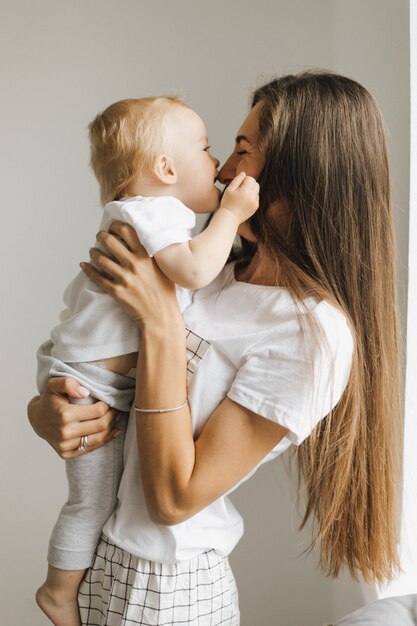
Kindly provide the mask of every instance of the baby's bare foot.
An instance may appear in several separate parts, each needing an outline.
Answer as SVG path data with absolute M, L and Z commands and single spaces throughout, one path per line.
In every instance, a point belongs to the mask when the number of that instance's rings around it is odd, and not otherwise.
M 38 590 L 36 594 L 36 601 L 38 605 L 55 626 L 81 626 L 78 604 L 77 599 L 68 599 L 57 593 L 52 591 L 45 583 Z

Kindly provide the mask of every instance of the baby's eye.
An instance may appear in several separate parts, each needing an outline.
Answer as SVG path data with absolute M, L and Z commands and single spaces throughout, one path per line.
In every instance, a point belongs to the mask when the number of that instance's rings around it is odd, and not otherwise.
M 211 146 L 209 145 L 205 147 L 204 150 L 204 151 L 208 152 L 210 150 Z

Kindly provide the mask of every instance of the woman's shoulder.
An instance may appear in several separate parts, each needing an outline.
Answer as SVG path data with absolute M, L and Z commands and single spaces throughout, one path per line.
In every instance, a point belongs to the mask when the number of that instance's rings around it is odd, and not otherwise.
M 354 350 L 354 335 L 347 316 L 340 307 L 326 300 L 315 301 L 311 310 L 312 316 L 307 315 L 307 321 L 304 325 L 301 334 L 300 346 L 307 357 L 306 361 L 311 363 L 315 380 L 320 380 L 323 387 L 319 395 L 326 396 L 325 388 L 327 376 L 338 393 L 345 388 L 351 369 Z
M 332 351 L 338 351 L 344 347 L 349 353 L 353 344 L 352 335 L 347 319 L 341 309 L 324 300 L 320 301 L 311 297 L 299 301 L 284 287 L 257 285 L 236 280 L 234 273 L 234 262 L 228 264 L 210 285 L 193 293 L 192 304 L 187 310 L 185 317 L 190 327 L 197 323 L 200 334 L 206 332 L 211 340 L 218 340 L 224 350 L 232 345 L 234 350 L 239 352 L 243 359 L 256 353 L 264 353 L 273 358 L 276 353 L 280 359 L 286 351 L 296 356 L 298 346 L 303 346 L 314 352 L 321 345 L 329 345 Z
M 312 311 L 321 331 L 329 342 L 339 345 L 344 344 L 348 347 L 353 347 L 354 339 L 351 325 L 346 314 L 340 307 L 333 304 L 326 300 L 322 300 L 317 302 Z
M 256 338 L 250 347 L 249 354 L 258 354 L 262 353 L 275 360 L 290 359 L 302 362 L 321 361 L 323 357 L 336 365 L 340 364 L 344 369 L 344 364 L 351 364 L 354 345 L 354 337 L 347 317 L 340 307 L 334 305 L 328 301 L 311 298 L 299 302 L 286 289 L 284 294 L 278 292 L 277 297 L 274 303 L 275 307 L 269 303 L 271 324 L 260 327 Z

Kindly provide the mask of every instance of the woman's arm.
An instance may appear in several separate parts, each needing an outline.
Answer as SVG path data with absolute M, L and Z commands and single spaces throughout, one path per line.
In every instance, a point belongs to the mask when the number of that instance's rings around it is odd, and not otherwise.
M 69 459 L 82 454 L 78 449 L 82 435 L 88 435 L 88 448 L 85 453 L 105 444 L 119 432 L 115 427 L 115 419 L 118 413 L 102 402 L 88 405 L 70 404 L 68 397 L 79 399 L 85 397 L 80 391 L 80 385 L 75 379 L 62 377 L 60 378 L 50 378 L 41 396 L 37 396 L 31 399 L 28 405 L 28 416 L 31 426 L 40 437 L 45 439 L 63 459 Z
M 188 406 L 170 413 L 136 413 L 137 429 L 137 440 L 142 478 L 148 509 L 153 521 L 164 524 L 175 524 L 187 519 L 229 490 L 255 467 L 262 459 L 286 434 L 286 429 L 261 417 L 226 398 L 209 419 L 197 440 L 193 440 L 190 414 Z M 111 230 L 128 244 L 129 250 L 116 238 L 107 233 L 100 233 L 98 237 L 120 264 L 113 261 L 94 248 L 91 254 L 96 265 L 114 279 L 110 281 L 89 266 L 84 269 L 89 277 L 122 304 L 130 315 L 140 323 L 142 336 L 138 359 L 137 382 L 137 401 L 140 409 L 163 409 L 182 405 L 186 396 L 186 361 L 184 324 L 176 301 L 174 288 L 140 246 L 134 231 L 125 225 L 113 224 Z
M 262 418 L 229 399 L 225 399 L 207 421 L 198 439 L 194 442 L 192 433 L 189 406 L 172 413 L 154 414 L 136 412 L 137 440 L 142 478 L 148 509 L 155 522 L 165 524 L 176 524 L 192 516 L 229 490 L 254 468 L 288 431 L 269 420 Z M 164 324 L 144 329 L 142 344 L 138 359 L 137 382 L 137 397 L 141 399 L 140 408 L 150 409 L 174 407 L 183 403 L 186 394 L 185 375 L 185 346 L 183 325 L 174 328 Z
M 159 267 L 170 280 L 183 287 L 191 289 L 198 289 L 210 283 L 219 273 L 224 266 L 226 262 L 235 238 L 239 225 L 251 217 L 259 206 L 259 184 L 251 177 L 247 176 L 242 172 L 229 185 L 223 195 L 220 207 L 214 214 L 207 227 L 198 235 L 186 243 L 179 243 L 173 244 L 161 250 L 154 255 Z

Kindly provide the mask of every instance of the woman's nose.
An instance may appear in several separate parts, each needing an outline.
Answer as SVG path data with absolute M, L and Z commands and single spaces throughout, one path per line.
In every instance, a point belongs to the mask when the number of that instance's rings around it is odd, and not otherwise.
M 229 157 L 222 167 L 219 172 L 218 178 L 219 182 L 226 185 L 230 183 L 236 175 L 236 166 L 232 157 Z

